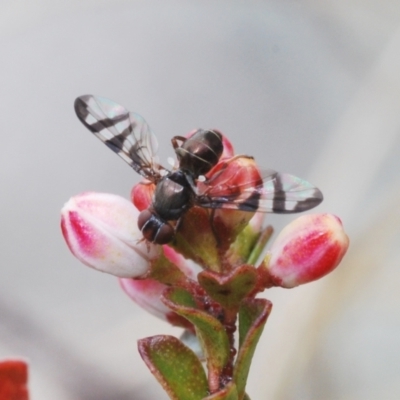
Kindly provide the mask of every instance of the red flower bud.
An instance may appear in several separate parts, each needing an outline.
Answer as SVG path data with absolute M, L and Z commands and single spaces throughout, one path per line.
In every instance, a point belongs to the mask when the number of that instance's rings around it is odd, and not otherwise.
M 221 197 L 229 197 L 233 195 L 238 199 L 240 195 L 244 199 L 252 195 L 251 188 L 261 184 L 262 180 L 256 164 L 253 158 L 245 157 L 236 157 L 231 160 L 226 160 L 217 164 L 207 175 L 212 184 L 212 189 L 207 193 L 212 196 L 216 193 Z M 216 229 L 222 240 L 229 236 L 230 240 L 235 239 L 236 235 L 242 230 L 253 217 L 254 212 L 242 211 L 235 209 L 225 209 L 221 208 L 214 211 L 214 222 Z M 200 193 L 202 191 L 202 183 L 199 182 Z M 243 193 L 245 189 L 248 194 Z
M 29 396 L 27 387 L 28 373 L 28 367 L 26 362 L 22 360 L 18 359 L 7 359 L 0 361 L 0 399 L 3 400 L 28 400 Z
M 232 144 L 228 138 L 223 134 L 219 131 L 222 135 L 223 151 L 223 152 L 220 158 L 220 160 L 228 159 L 234 156 L 234 149 Z
M 131 191 L 131 199 L 136 208 L 140 211 L 146 210 L 151 204 L 154 191 L 156 186 L 152 183 L 148 181 L 143 181 L 133 187 Z
M 142 275 L 148 270 L 150 262 L 160 255 L 161 247 L 143 241 L 142 234 L 138 228 L 137 223 L 139 212 L 128 200 L 116 195 L 100 193 L 86 192 L 70 199 L 62 209 L 61 225 L 63 234 L 69 248 L 76 257 L 85 264 L 95 269 L 121 277 L 138 277 Z
M 269 278 L 274 286 L 278 286 L 290 288 L 319 279 L 333 270 L 340 262 L 347 250 L 349 243 L 349 239 L 343 229 L 341 221 L 339 218 L 331 214 L 308 214 L 298 218 L 285 227 L 278 236 L 273 244 L 265 263 L 269 274 Z

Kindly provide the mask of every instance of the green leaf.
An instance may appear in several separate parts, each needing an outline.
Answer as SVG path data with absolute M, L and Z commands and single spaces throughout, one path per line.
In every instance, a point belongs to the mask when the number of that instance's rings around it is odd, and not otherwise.
M 169 288 L 163 294 L 163 302 L 176 313 L 184 317 L 195 326 L 196 333 L 202 346 L 206 358 L 208 371 L 211 376 L 219 376 L 221 372 L 228 360 L 230 347 L 228 337 L 223 325 L 215 318 L 204 311 L 197 309 L 191 294 L 180 288 Z
M 187 280 L 186 275 L 173 263 L 166 258 L 164 254 L 162 254 L 153 261 L 150 268 L 145 277 L 146 278 L 150 278 L 167 285 L 171 285 L 184 286 Z
M 229 382 L 223 389 L 213 394 L 202 399 L 203 400 L 238 400 L 238 395 L 237 391 L 236 386 L 233 382 Z
M 239 312 L 239 350 L 234 367 L 233 377 L 236 384 L 240 400 L 244 399 L 245 393 L 245 388 L 253 356 L 259 339 L 261 335 L 267 319 L 272 309 L 272 303 L 265 299 L 245 299 L 242 303 Z
M 194 353 L 175 337 L 164 335 L 160 335 L 138 340 L 138 348 L 141 356 L 148 367 L 172 400 L 196 400 L 203 399 L 208 393 L 207 377 L 201 364 L 197 357 Z
M 186 290 L 182 288 L 167 288 L 163 295 L 162 299 L 167 306 L 175 310 L 176 306 L 182 306 L 192 308 L 197 308 L 197 304 L 191 293 Z
M 257 242 L 255 243 L 247 260 L 248 264 L 252 265 L 256 264 L 257 261 L 260 256 L 273 233 L 273 229 L 272 226 L 266 226 L 258 238 Z
M 237 236 L 235 240 L 230 247 L 227 253 L 229 263 L 235 266 L 241 265 L 246 263 L 251 264 L 248 260 L 253 248 L 257 241 L 260 235 L 259 231 L 254 230 L 252 226 L 249 223 Z
M 199 207 L 192 207 L 184 216 L 173 242 L 169 244 L 172 247 L 186 258 L 191 259 L 205 268 L 217 271 L 221 269 L 221 263 L 217 243 L 210 221 L 210 217 L 206 209 Z
M 200 284 L 210 297 L 227 309 L 237 309 L 243 298 L 253 291 L 257 283 L 257 272 L 255 268 L 249 265 L 242 265 L 224 276 L 211 271 L 202 271 L 198 276 L 198 280 Z

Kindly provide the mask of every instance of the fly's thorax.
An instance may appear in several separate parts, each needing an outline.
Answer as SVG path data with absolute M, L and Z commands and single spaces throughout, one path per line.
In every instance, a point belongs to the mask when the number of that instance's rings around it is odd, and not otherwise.
M 178 220 L 192 204 L 194 193 L 186 175 L 183 171 L 179 170 L 170 173 L 162 178 L 158 183 L 155 190 L 152 206 L 157 214 L 163 219 L 167 221 Z

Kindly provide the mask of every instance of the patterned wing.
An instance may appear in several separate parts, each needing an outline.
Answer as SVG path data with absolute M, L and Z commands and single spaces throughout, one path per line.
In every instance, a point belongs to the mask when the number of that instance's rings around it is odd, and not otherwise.
M 85 95 L 77 98 L 74 104 L 75 111 L 80 121 L 104 143 L 130 165 L 133 169 L 144 177 L 154 182 L 160 178 L 160 171 L 164 168 L 159 165 L 156 153 L 158 146 L 157 140 L 145 120 L 139 115 L 135 113 L 131 113 L 122 106 L 108 99 L 91 95 Z
M 240 179 L 239 174 L 243 173 L 243 170 L 236 168 L 229 168 L 229 159 L 226 163 L 226 168 L 222 167 L 217 173 L 204 182 L 198 182 L 198 190 L 199 194 L 196 199 L 196 203 L 202 207 L 211 208 L 216 208 L 235 209 L 253 212 L 258 211 L 276 213 L 296 213 L 305 211 L 314 208 L 322 202 L 323 196 L 320 190 L 308 182 L 295 176 L 284 173 L 279 173 L 271 169 L 259 170 L 258 176 L 253 175 L 244 181 Z

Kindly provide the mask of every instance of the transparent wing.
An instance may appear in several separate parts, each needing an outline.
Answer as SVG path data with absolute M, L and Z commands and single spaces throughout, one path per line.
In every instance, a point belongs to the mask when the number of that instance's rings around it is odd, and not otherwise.
M 74 105 L 75 111 L 80 121 L 104 143 L 132 167 L 137 172 L 146 178 L 154 181 L 160 178 L 160 171 L 164 168 L 159 165 L 156 153 L 158 146 L 157 140 L 151 130 L 146 121 L 139 115 L 135 113 L 131 113 L 122 106 L 106 98 L 90 95 L 86 95 L 76 98 Z
M 279 173 L 270 169 L 259 170 L 259 176 L 255 176 L 244 181 L 238 177 L 243 171 L 237 168 L 225 168 L 221 167 L 217 173 L 204 182 L 198 182 L 198 190 L 199 194 L 196 199 L 196 203 L 202 207 L 211 208 L 216 208 L 235 209 L 252 212 L 256 211 L 278 213 L 296 213 L 308 210 L 314 208 L 322 202 L 323 196 L 320 190 L 308 182 L 293 175 L 283 173 Z M 239 181 L 239 184 L 231 184 Z M 228 167 L 229 159 L 226 164 Z

